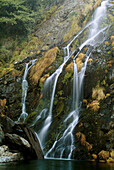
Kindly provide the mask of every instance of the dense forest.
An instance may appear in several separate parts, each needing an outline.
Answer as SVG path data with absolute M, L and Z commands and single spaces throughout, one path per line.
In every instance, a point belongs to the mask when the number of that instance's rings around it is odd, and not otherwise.
M 41 21 L 45 18 L 46 14 L 46 13 L 52 5 L 56 5 L 61 1 L 57 1 L 57 0 L 53 2 L 52 0 L 19 0 L 21 1 L 15 0 L 0 0 L 0 28 L 3 34 L 3 32 L 4 32 L 8 34 L 24 34 L 28 31 L 33 28 L 32 26 L 37 20 L 37 23 L 41 23 Z

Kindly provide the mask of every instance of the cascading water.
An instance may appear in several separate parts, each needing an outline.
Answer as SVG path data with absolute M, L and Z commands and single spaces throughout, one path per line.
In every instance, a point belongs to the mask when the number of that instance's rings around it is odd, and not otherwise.
M 61 158 L 59 159 L 66 158 L 71 159 L 72 153 L 75 147 L 75 141 L 73 135 L 74 128 L 75 128 L 78 122 L 79 118 L 79 113 L 81 105 L 82 93 L 82 89 L 84 78 L 85 73 L 88 60 L 92 52 L 93 48 L 97 46 L 104 41 L 105 36 L 104 35 L 105 30 L 108 28 L 107 24 L 104 28 L 103 26 L 104 21 L 106 24 L 106 6 L 108 2 L 108 0 L 102 2 L 100 7 L 97 8 L 94 15 L 93 16 L 93 20 L 82 29 L 73 39 L 64 49 L 65 53 L 65 55 L 63 63 L 46 81 L 44 86 L 51 83 L 54 79 L 52 94 L 51 97 L 49 110 L 47 116 L 47 117 L 44 121 L 43 125 L 39 133 L 38 134 L 40 140 L 44 147 L 45 143 L 45 137 L 51 124 L 52 120 L 52 112 L 55 93 L 57 83 L 59 76 L 62 72 L 64 66 L 72 55 L 75 53 L 75 49 L 73 52 L 70 52 L 70 47 L 73 42 L 87 29 L 89 29 L 89 35 L 87 40 L 82 43 L 79 47 L 79 49 L 78 53 L 74 56 L 73 61 L 74 66 L 73 87 L 72 111 L 68 114 L 68 115 L 63 121 L 64 125 L 68 125 L 67 126 L 64 131 L 60 131 L 54 143 L 47 153 L 46 152 L 45 158 L 50 158 L 48 157 L 55 158 Z M 88 46 L 88 49 L 86 53 L 85 62 L 84 60 L 83 66 L 80 72 L 78 73 L 77 69 L 77 65 L 75 60 L 80 52 L 82 51 L 85 46 Z M 46 108 L 44 108 L 36 119 L 34 123 L 34 125 L 37 121 L 37 120 L 41 118 L 42 114 L 46 111 L 47 112 Z
M 28 72 L 30 69 L 35 63 L 37 59 L 33 59 L 35 60 L 32 60 L 28 63 L 26 63 L 24 74 L 22 84 L 22 112 L 19 118 L 18 117 L 18 121 L 24 122 L 28 115 L 28 113 L 26 111 L 26 102 L 25 104 L 26 100 L 28 87 L 27 76 Z
M 72 152 L 75 147 L 74 142 L 73 131 L 78 122 L 79 116 L 79 107 L 80 109 L 79 103 L 81 96 L 81 91 L 83 83 L 84 76 L 87 64 L 87 62 L 91 54 L 91 52 L 93 48 L 91 46 L 86 55 L 87 55 L 85 62 L 82 67 L 81 72 L 78 73 L 77 68 L 77 66 L 74 59 L 73 61 L 74 65 L 74 69 L 73 86 L 73 109 L 68 115 L 64 121 L 65 124 L 69 122 L 69 119 L 73 119 L 72 120 L 64 132 L 61 138 L 59 139 L 57 138 L 52 147 L 46 154 L 45 156 L 47 159 L 48 155 L 50 157 L 56 157 L 56 154 L 60 156 L 57 156 L 57 158 L 62 158 L 64 154 L 64 152 L 66 152 L 68 156 L 67 158 L 70 159 L 72 155 Z
M 48 85 L 51 84 L 53 77 L 54 79 L 54 81 L 52 93 L 51 97 L 49 110 L 48 115 L 44 122 L 43 127 L 40 131 L 40 133 L 38 135 L 40 140 L 42 144 L 42 146 L 44 145 L 46 137 L 47 132 L 49 127 L 50 127 L 52 120 L 52 112 L 54 99 L 56 87 L 58 78 L 59 78 L 59 76 L 62 72 L 63 68 L 65 64 L 68 60 L 70 58 L 69 53 L 69 49 L 67 45 L 67 56 L 64 57 L 64 61 L 56 71 L 48 78 L 47 79 L 44 86 L 45 88 L 48 83 Z

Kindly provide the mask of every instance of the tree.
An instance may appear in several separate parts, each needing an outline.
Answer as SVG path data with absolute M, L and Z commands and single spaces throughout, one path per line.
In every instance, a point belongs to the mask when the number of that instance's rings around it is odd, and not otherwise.
M 14 30 L 22 31 L 22 30 L 26 32 L 29 27 L 30 23 L 31 23 L 35 22 L 34 17 L 34 11 L 31 10 L 25 6 L 25 4 L 27 0 L 0 0 L 0 21 L 1 29 L 13 29 L 14 27 Z
M 39 0 L 26 0 L 25 3 L 26 6 L 29 6 L 27 7 L 34 11 L 37 11 L 38 7 L 39 5 L 40 7 L 41 1 Z

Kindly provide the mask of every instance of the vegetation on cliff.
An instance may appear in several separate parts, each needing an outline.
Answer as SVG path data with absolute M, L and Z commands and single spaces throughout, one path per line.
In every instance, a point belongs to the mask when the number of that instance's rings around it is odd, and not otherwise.
M 22 93 L 21 84 L 26 62 L 32 59 L 37 58 L 36 62 L 29 72 L 27 77 L 29 85 L 26 104 L 29 115 L 25 122 L 30 125 L 40 112 L 46 103 L 49 106 L 50 100 L 43 96 L 43 87 L 45 81 L 60 65 L 63 61 L 63 48 L 68 40 L 75 35 L 85 24 L 90 18 L 93 11 L 100 3 L 100 1 L 95 1 L 91 0 L 89 4 L 84 0 L 82 0 L 82 4 L 79 5 L 79 9 L 75 8 L 75 1 L 72 2 L 71 10 L 68 5 L 62 1 L 54 0 L 42 1 L 34 0 L 0 0 L 1 16 L 0 20 L 1 24 L 0 29 L 1 29 L 0 36 L 1 38 L 0 43 L 1 47 L 0 52 L 0 110 L 0 116 L 3 117 L 6 115 L 15 120 L 20 116 L 22 107 L 21 102 Z M 113 65 L 114 35 L 112 35 L 113 26 L 111 26 L 106 36 L 107 38 L 98 48 L 93 51 L 91 57 L 88 61 L 88 65 L 85 76 L 84 97 L 82 108 L 78 125 L 75 129 L 74 133 L 77 148 L 73 152 L 73 158 L 78 159 L 91 159 L 108 161 L 108 159 L 112 159 L 113 145 L 113 128 L 114 126 L 112 121 L 113 117 L 112 113 L 113 109 L 112 107 L 113 97 L 112 99 L 114 85 L 113 84 L 112 69 Z M 64 66 L 63 71 L 58 80 L 57 85 L 53 108 L 53 122 L 50 128 L 47 141 L 46 152 L 50 148 L 56 139 L 56 135 L 61 128 L 63 131 L 63 122 L 61 122 L 62 118 L 66 116 L 66 113 L 69 113 L 72 106 L 72 96 L 73 88 L 72 90 L 73 78 L 73 66 L 72 57 Z M 81 53 L 76 57 L 76 62 L 79 73 L 81 69 L 86 55 L 87 48 L 84 48 Z M 86 29 L 83 34 L 72 44 L 70 51 L 76 50 L 88 34 Z M 109 18 L 109 24 L 113 21 L 112 15 L 110 11 Z M 39 128 L 41 119 L 35 127 L 37 131 Z M 46 99 L 43 102 L 43 97 Z

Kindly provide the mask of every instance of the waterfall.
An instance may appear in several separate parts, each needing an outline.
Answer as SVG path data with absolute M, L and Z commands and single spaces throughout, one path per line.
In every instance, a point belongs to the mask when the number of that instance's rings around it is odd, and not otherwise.
M 55 72 L 49 77 L 47 79 L 45 82 L 44 87 L 48 86 L 50 84 L 54 84 L 52 85 L 51 86 L 52 90 L 51 94 L 50 103 L 49 109 L 43 108 L 43 109 L 34 122 L 34 126 L 35 125 L 37 121 L 41 118 L 44 113 L 45 112 L 47 116 L 44 121 L 42 127 L 38 133 L 38 136 L 41 142 L 42 145 L 43 143 L 43 149 L 45 146 L 45 142 L 47 134 L 48 136 L 48 131 L 51 124 L 53 120 L 53 115 L 52 113 L 54 100 L 56 89 L 58 79 L 63 70 L 64 66 L 74 53 L 75 55 L 73 61 L 74 68 L 73 83 L 73 88 L 72 105 L 72 109 L 70 113 L 64 118 L 63 119 L 63 123 L 65 126 L 65 131 L 61 130 L 58 134 L 55 141 L 52 146 L 45 155 L 45 158 L 57 158 L 62 159 L 64 158 L 71 159 L 72 155 L 72 151 L 74 150 L 75 146 L 75 141 L 73 133 L 79 119 L 79 114 L 81 106 L 82 92 L 83 82 L 88 60 L 92 52 L 92 50 L 105 40 L 105 32 L 109 26 L 105 25 L 105 28 L 103 24 L 105 22 L 107 25 L 106 8 L 107 3 L 108 5 L 108 0 L 102 2 L 100 7 L 98 7 L 93 15 L 93 17 L 92 21 L 87 24 L 81 31 L 79 31 L 71 41 L 64 49 L 65 56 L 63 62 Z M 79 50 L 76 55 L 75 53 L 76 51 L 75 49 L 72 53 L 70 50 L 71 44 L 76 41 L 76 39 L 87 29 L 89 29 L 89 33 L 88 38 L 79 46 Z M 77 67 L 76 61 L 75 60 L 80 52 L 82 51 L 85 46 L 89 47 L 88 48 L 84 62 L 82 68 L 80 72 L 78 72 Z
M 43 127 L 40 131 L 38 135 L 40 140 L 42 144 L 42 146 L 44 146 L 47 133 L 52 121 L 52 112 L 54 99 L 56 88 L 57 83 L 59 76 L 62 72 L 63 68 L 65 64 L 69 59 L 70 57 L 69 50 L 69 46 L 68 44 L 66 48 L 67 50 L 67 54 L 64 58 L 64 61 L 54 73 L 48 78 L 47 79 L 44 85 L 44 87 L 49 86 L 53 80 L 52 80 L 54 77 L 54 81 L 52 89 L 53 89 L 52 92 L 50 103 L 49 111 L 47 117 L 44 122 L 43 125 Z
M 78 73 L 77 66 L 75 62 L 75 60 L 73 60 L 74 66 L 74 71 L 73 84 L 73 109 L 75 110 L 76 109 L 78 105 L 79 94 L 78 91 L 79 93 L 78 88 Z
M 81 96 L 81 91 L 83 83 L 85 72 L 88 60 L 91 54 L 93 48 L 91 46 L 90 48 L 86 54 L 87 56 L 85 61 L 81 70 L 82 71 L 78 73 L 77 68 L 77 64 L 76 66 L 75 60 L 73 60 L 74 66 L 73 86 L 73 109 L 68 115 L 64 121 L 64 123 L 67 123 L 68 125 L 69 119 L 73 118 L 72 119 L 72 123 L 71 121 L 70 123 L 64 132 L 61 138 L 59 139 L 57 138 L 52 147 L 46 154 L 45 157 L 46 158 L 51 156 L 53 158 L 57 156 L 55 154 L 60 155 L 56 157 L 58 158 L 62 159 L 64 152 L 67 152 L 68 157 L 66 158 L 70 159 L 72 155 L 72 151 L 73 151 L 75 147 L 74 142 L 73 131 L 78 122 L 79 116 L 79 103 Z
M 26 100 L 28 87 L 27 76 L 28 72 L 30 69 L 35 63 L 37 59 L 33 59 L 35 60 L 32 60 L 28 63 L 26 63 L 24 74 L 22 82 L 22 112 L 19 118 L 18 117 L 18 121 L 24 122 L 28 115 L 28 113 L 26 111 Z

